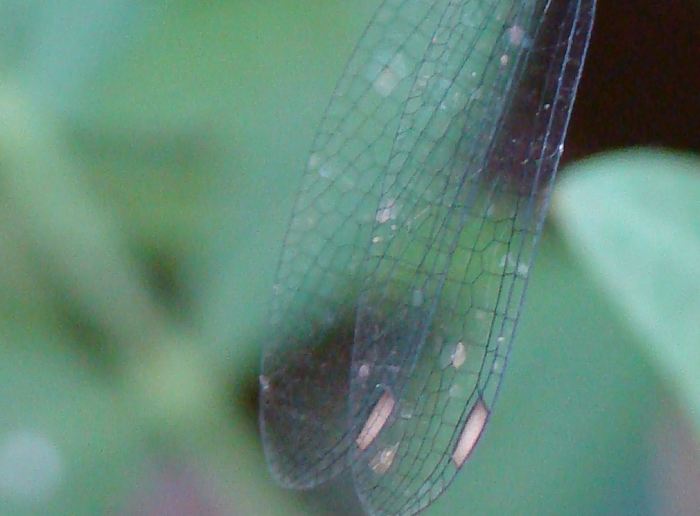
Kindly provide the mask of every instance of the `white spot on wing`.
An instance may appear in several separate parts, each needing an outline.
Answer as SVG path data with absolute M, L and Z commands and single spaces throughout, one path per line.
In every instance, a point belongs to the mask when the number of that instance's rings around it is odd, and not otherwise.
M 522 277 L 526 276 L 527 275 L 529 271 L 529 267 L 526 263 L 522 262 L 520 263 L 519 263 L 516 269 L 517 274 Z
M 364 363 L 358 368 L 358 374 L 359 378 L 364 379 L 368 377 L 370 372 L 370 368 L 368 364 Z
M 395 404 L 395 400 L 391 393 L 386 391 L 377 402 L 364 425 L 360 433 L 356 439 L 356 443 L 359 449 L 363 451 L 372 443 L 386 423 L 392 412 Z
M 378 474 L 384 474 L 390 468 L 394 461 L 399 444 L 397 441 L 395 444 L 380 451 L 373 457 L 369 464 L 373 471 Z
M 324 178 L 329 179 L 334 177 L 335 173 L 333 166 L 330 163 L 326 162 L 319 167 L 318 170 L 319 175 Z
M 468 393 L 467 388 L 460 384 L 456 383 L 450 387 L 448 391 L 448 396 L 451 398 L 464 398 Z
M 309 169 L 314 170 L 315 170 L 320 166 L 321 162 L 321 156 L 317 153 L 312 153 L 309 157 L 308 165 Z
M 519 46 L 523 43 L 525 36 L 525 32 L 523 28 L 516 25 L 517 26 L 510 27 L 507 32 L 508 36 L 509 43 L 515 46 Z
M 374 88 L 381 96 L 385 97 L 389 96 L 394 89 L 399 83 L 399 78 L 391 69 L 387 67 L 381 72 L 377 78 L 374 83 Z
M 396 207 L 394 199 L 388 199 L 378 208 L 376 215 L 376 221 L 381 224 L 387 222 L 396 218 Z
M 469 456 L 480 437 L 483 431 L 488 418 L 489 412 L 482 400 L 479 400 L 472 409 L 452 455 L 452 459 L 458 469 L 461 467 Z
M 502 357 L 496 356 L 494 359 L 492 366 L 492 371 L 497 374 L 501 374 L 503 372 L 505 364 L 504 360 Z
M 499 262 L 499 267 L 501 268 L 512 267 L 512 266 L 517 260 L 509 253 L 503 255 Z
M 403 78 L 407 76 L 409 72 L 407 64 L 405 59 L 401 53 L 397 53 L 385 67 L 383 68 L 374 81 L 373 86 L 376 92 L 381 96 L 386 97 L 390 95 Z M 380 57 L 377 61 L 381 61 Z
M 464 363 L 466 359 L 466 349 L 463 343 L 460 341 L 456 345 L 451 357 L 451 363 L 455 369 L 459 369 Z

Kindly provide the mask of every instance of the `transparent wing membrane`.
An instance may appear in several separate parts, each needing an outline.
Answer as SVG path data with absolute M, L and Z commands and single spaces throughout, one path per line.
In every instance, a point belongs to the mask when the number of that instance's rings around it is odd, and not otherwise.
M 314 145 L 285 242 L 275 288 L 270 336 L 264 352 L 261 380 L 261 426 L 267 459 L 279 482 L 292 487 L 312 487 L 350 465 L 359 498 L 371 514 L 412 514 L 424 508 L 442 492 L 469 457 L 490 416 L 514 334 L 536 242 L 540 232 L 592 26 L 594 0 L 507 1 L 503 0 L 404 1 L 384 1 L 361 39 L 332 98 Z
M 352 440 L 347 418 L 347 403 L 356 300 L 363 278 L 362 267 L 380 193 L 382 175 L 416 71 L 429 45 L 440 15 L 448 2 L 441 0 L 426 2 L 387 0 L 379 9 L 360 40 L 334 93 L 313 145 L 285 242 L 274 290 L 270 337 L 264 352 L 262 369 L 261 426 L 266 454 L 270 467 L 281 483 L 294 487 L 311 487 L 334 475 L 345 466 L 344 456 Z

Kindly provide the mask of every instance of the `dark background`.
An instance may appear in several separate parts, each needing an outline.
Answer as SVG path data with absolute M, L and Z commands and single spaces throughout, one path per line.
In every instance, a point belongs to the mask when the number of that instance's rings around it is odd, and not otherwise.
M 674 0 L 665 1 L 639 0 L 626 2 L 609 0 L 599 0 L 595 25 L 588 59 L 579 92 L 568 138 L 566 159 L 575 159 L 597 152 L 617 148 L 648 145 L 696 151 L 700 150 L 700 28 L 696 22 L 700 13 L 700 4 L 692 1 Z

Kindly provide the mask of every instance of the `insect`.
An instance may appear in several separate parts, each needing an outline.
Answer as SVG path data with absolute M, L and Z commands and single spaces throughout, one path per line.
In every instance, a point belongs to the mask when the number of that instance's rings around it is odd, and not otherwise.
M 300 489 L 313 487 L 349 468 L 359 498 L 369 514 L 413 514 L 425 508 L 445 490 L 472 452 L 492 412 L 517 323 L 537 239 L 540 234 L 592 28 L 595 0 L 384 0 L 364 32 L 337 85 L 315 138 L 284 244 L 274 288 L 270 332 L 263 351 L 260 405 L 261 434 L 270 471 L 283 486 Z

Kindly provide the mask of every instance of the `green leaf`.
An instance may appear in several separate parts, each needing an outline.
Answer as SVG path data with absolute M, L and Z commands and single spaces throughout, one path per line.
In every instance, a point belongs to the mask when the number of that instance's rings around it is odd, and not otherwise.
M 587 161 L 576 167 L 575 174 L 561 184 L 555 203 L 557 216 L 571 241 L 577 255 L 601 283 L 611 300 L 616 304 L 629 327 L 635 332 L 662 378 L 672 390 L 700 436 L 700 256 L 700 158 L 642 150 L 618 153 Z
M 41 267 L 41 274 L 50 279 L 66 293 L 84 312 L 86 319 L 94 321 L 108 334 L 127 347 L 141 343 L 145 336 L 161 331 L 161 314 L 140 276 L 138 267 L 130 255 L 119 230 L 119 223 L 97 203 L 85 186 L 79 164 L 67 150 L 53 119 L 40 110 L 17 88 L 8 83 L 0 91 L 0 177 L 4 185 L 5 202 L 10 206 L 15 219 L 12 223 L 20 228 Z
M 125 495 L 129 493 L 138 479 L 133 473 L 142 469 L 144 452 L 138 438 L 139 428 L 128 414 L 127 407 L 90 368 L 85 367 L 85 358 L 73 352 L 69 344 L 57 336 L 56 329 L 36 324 L 30 328 L 3 320 L 0 327 L 0 415 L 0 514 L 113 514 L 123 509 Z
M 83 97 L 97 76 L 104 71 L 103 67 L 122 48 L 128 47 L 134 35 L 140 32 L 143 22 L 157 7 L 153 5 L 147 7 L 133 0 L 120 0 L 104 3 L 81 0 L 57 0 L 53 2 L 21 2 L 11 0 L 0 6 L 0 43 L 4 43 L 0 50 L 0 66 L 6 63 L 11 74 L 21 81 L 28 94 L 43 107 L 62 112 L 77 110 L 83 103 Z

